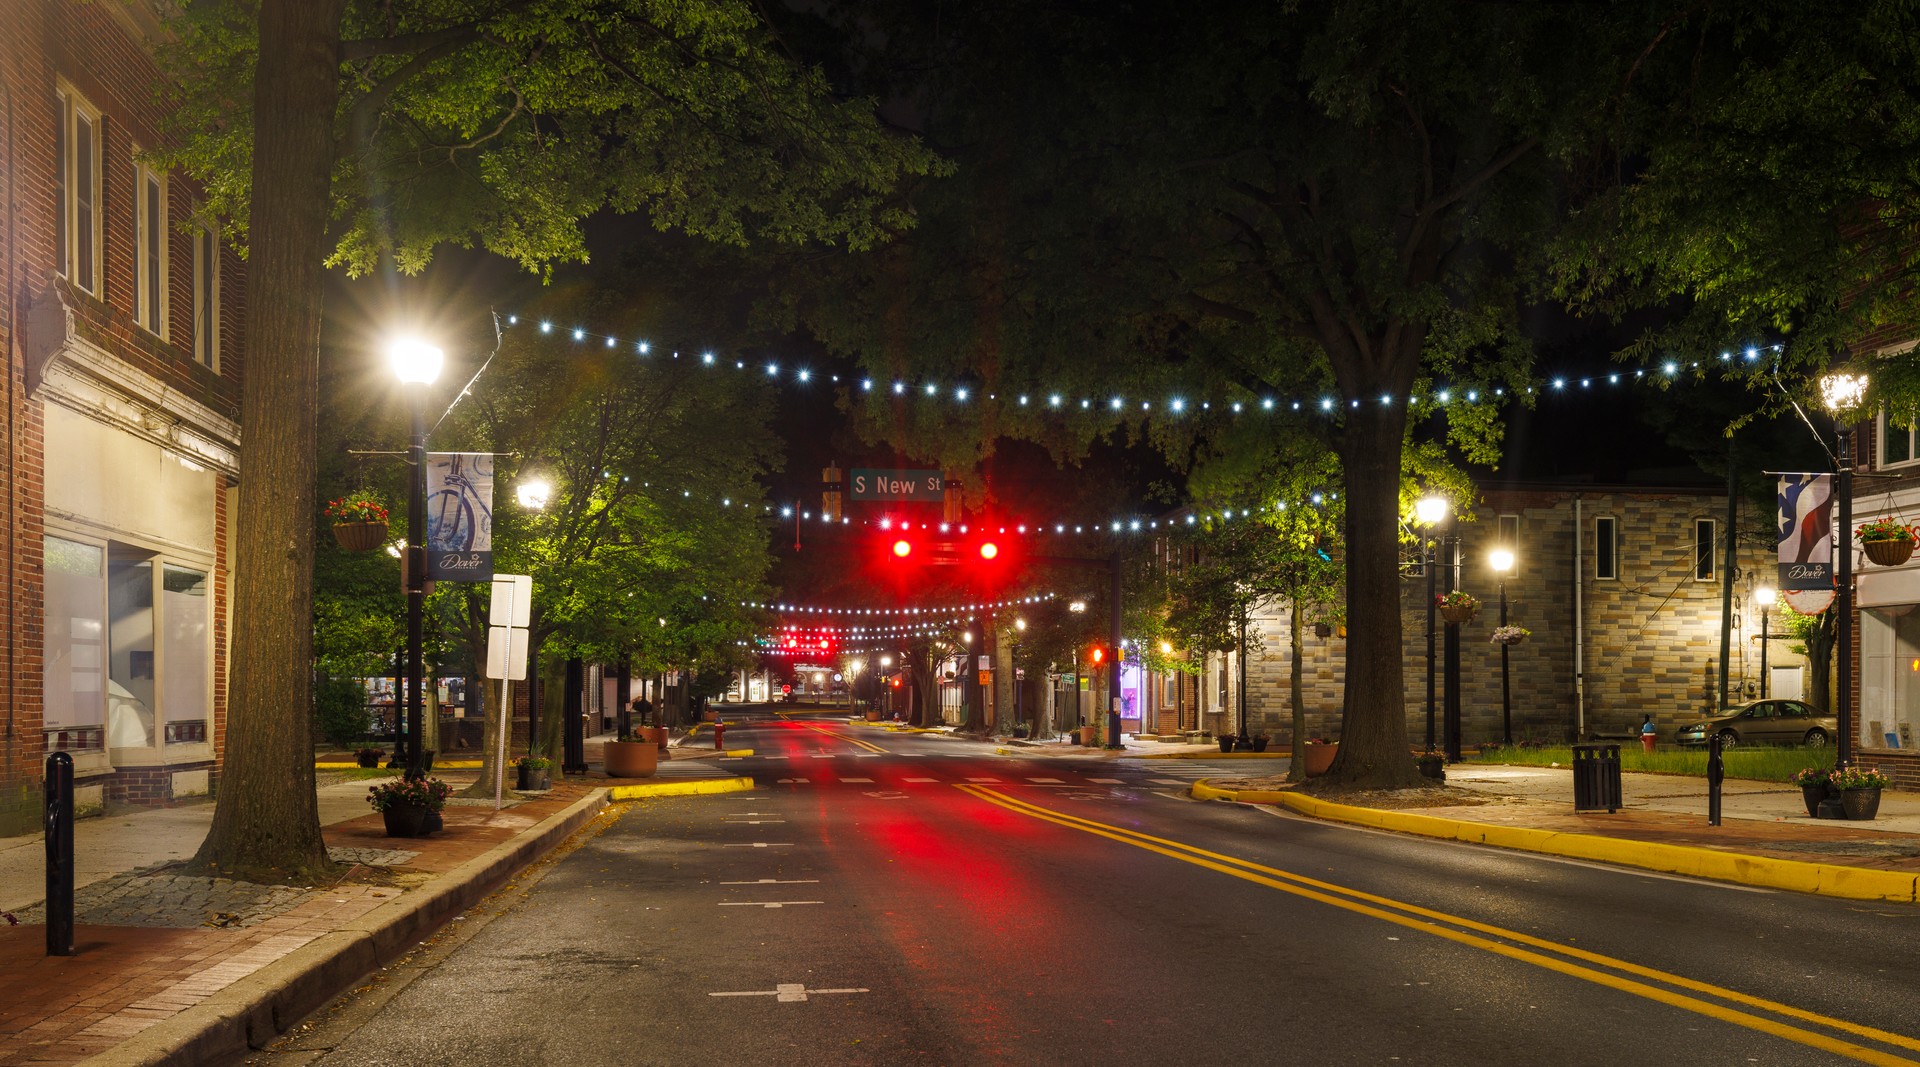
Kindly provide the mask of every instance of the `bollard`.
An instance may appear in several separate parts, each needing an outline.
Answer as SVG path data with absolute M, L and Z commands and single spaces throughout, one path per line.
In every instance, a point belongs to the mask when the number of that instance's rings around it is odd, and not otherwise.
M 725 724 L 716 722 L 714 725 L 714 747 L 716 751 L 724 749 L 724 745 L 723 740 Z
M 74 956 L 74 854 L 73 811 L 73 760 L 67 752 L 54 752 L 47 759 L 44 786 L 46 956 Z
M 1722 782 L 1724 778 L 1724 769 L 1722 759 L 1722 743 L 1720 735 L 1716 733 L 1709 739 L 1709 755 L 1707 769 L 1707 778 L 1709 790 L 1708 801 L 1708 825 L 1717 827 L 1721 825 Z

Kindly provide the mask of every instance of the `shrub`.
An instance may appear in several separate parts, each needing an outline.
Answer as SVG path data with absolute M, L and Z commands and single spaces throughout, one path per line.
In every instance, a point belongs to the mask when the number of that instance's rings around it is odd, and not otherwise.
M 314 698 L 316 724 L 321 735 L 331 744 L 342 747 L 356 743 L 368 734 L 371 723 L 367 709 L 365 688 L 358 679 L 324 676 L 316 682 Z

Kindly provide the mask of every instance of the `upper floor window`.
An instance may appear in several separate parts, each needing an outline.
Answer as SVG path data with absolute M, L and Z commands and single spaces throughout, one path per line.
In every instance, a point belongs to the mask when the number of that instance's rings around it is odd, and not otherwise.
M 1519 552 L 1520 516 L 1511 514 L 1500 514 L 1498 518 L 1498 534 L 1496 546 L 1514 553 L 1517 559 Z
M 194 279 L 193 340 L 195 361 L 212 371 L 219 373 L 220 311 L 220 249 L 218 231 L 210 224 L 194 230 Z
M 1693 544 L 1693 577 L 1697 580 L 1705 581 L 1714 579 L 1716 574 L 1715 555 L 1716 533 L 1717 525 L 1715 520 L 1707 519 L 1699 519 L 1694 521 Z
M 1876 435 L 1879 445 L 1876 467 L 1883 468 L 1913 463 L 1920 460 L 1920 451 L 1917 447 L 1915 427 L 1903 426 L 1887 418 L 1887 414 L 1883 408 L 1876 416 Z
M 1595 568 L 1594 575 L 1596 579 L 1614 580 L 1619 578 L 1618 555 L 1618 521 L 1616 517 L 1603 516 L 1595 518 Z
M 164 339 L 167 335 L 168 269 L 167 191 L 165 176 L 136 161 L 134 168 L 134 222 L 135 247 L 133 261 L 135 320 L 147 331 Z
M 101 206 L 103 126 L 100 112 L 63 83 L 56 90 L 59 112 L 55 133 L 56 233 L 56 252 L 59 270 L 75 287 L 96 295 L 101 292 Z

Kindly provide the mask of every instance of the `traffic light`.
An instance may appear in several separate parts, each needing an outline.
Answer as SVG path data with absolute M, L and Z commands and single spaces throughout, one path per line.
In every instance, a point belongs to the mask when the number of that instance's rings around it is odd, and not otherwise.
M 1105 656 L 1105 651 L 1102 646 L 1096 645 L 1090 648 L 1088 652 L 1088 660 L 1090 665 L 1097 668 L 1104 662 Z
M 898 536 L 892 542 L 890 548 L 891 553 L 895 558 L 903 561 L 909 559 L 913 554 L 914 546 L 912 541 L 904 536 Z

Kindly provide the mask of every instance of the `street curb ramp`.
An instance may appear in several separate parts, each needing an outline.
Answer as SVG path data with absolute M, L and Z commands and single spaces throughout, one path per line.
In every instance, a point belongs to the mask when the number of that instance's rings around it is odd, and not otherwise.
M 608 804 L 607 791 L 598 788 L 529 831 L 469 861 L 423 887 L 378 908 L 340 930 L 327 933 L 232 984 L 198 1004 L 80 1063 L 82 1067 L 155 1067 L 226 1062 L 263 1047 L 362 978 L 408 951 L 459 913 L 463 913 L 520 870 L 546 854 L 587 823 Z
M 1287 790 L 1225 790 L 1203 782 L 1195 782 L 1190 791 L 1192 798 L 1278 805 L 1313 818 L 1418 835 L 1640 868 L 1695 877 L 1846 899 L 1920 903 L 1920 874 L 1764 857 L 1698 847 L 1639 841 L 1588 834 L 1494 825 L 1427 815 L 1337 804 Z

